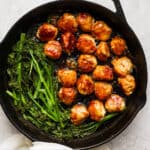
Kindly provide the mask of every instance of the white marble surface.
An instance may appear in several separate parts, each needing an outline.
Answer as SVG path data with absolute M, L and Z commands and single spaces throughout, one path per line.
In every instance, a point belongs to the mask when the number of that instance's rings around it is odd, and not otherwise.
M 148 84 L 147 93 L 147 103 L 145 107 L 140 112 L 128 128 L 121 134 L 113 140 L 107 144 L 92 150 L 127 150 L 125 149 L 132 150 L 150 150 L 150 99 L 149 101 L 150 93 L 150 84 Z M 150 18 L 149 20 L 150 1 L 148 0 L 127 0 L 121 0 L 122 5 L 124 9 L 125 14 L 130 25 L 133 28 L 141 42 L 143 46 L 145 53 L 148 65 L 148 70 L 150 70 Z M 0 0 L 0 39 L 1 41 L 6 34 L 8 30 L 20 17 L 31 9 L 41 4 L 51 1 L 52 0 Z M 8 120 L 0 107 L 0 142 L 1 144 L 4 140 L 18 132 L 11 124 Z M 107 7 L 113 10 L 115 9 L 111 0 L 91 0 L 89 1 L 94 1 Z

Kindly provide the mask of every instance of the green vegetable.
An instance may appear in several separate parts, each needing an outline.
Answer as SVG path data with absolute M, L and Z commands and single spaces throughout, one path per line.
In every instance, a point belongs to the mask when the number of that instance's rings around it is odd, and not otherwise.
M 55 65 L 54 61 L 50 60 L 51 59 L 46 58 L 43 52 L 43 43 L 41 43 L 36 40 L 32 36 L 28 36 L 22 32 L 20 39 L 14 47 L 11 54 L 9 56 L 8 60 L 9 66 L 7 70 L 10 79 L 9 82 L 9 89 L 5 92 L 12 98 L 15 108 L 17 112 L 22 114 L 22 117 L 30 122 L 37 127 L 53 136 L 58 137 L 62 139 L 75 138 L 83 137 L 91 134 L 95 132 L 101 125 L 103 123 L 109 120 L 118 114 L 108 114 L 104 119 L 99 122 L 90 122 L 84 123 L 78 126 L 73 125 L 70 121 L 70 108 L 65 108 L 61 105 L 57 96 L 58 87 L 59 87 L 57 79 L 55 76 Z

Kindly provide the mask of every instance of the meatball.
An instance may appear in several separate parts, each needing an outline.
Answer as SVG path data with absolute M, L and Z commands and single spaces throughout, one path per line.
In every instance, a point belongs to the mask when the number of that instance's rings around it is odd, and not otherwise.
M 106 101 L 105 103 L 105 107 L 107 111 L 111 113 L 114 112 L 119 112 L 124 110 L 126 106 L 124 98 L 123 98 L 120 96 L 116 94 L 112 94 Z
M 70 55 L 73 51 L 75 47 L 75 36 L 70 32 L 64 32 L 66 33 L 62 34 L 61 38 L 61 42 L 64 52 L 68 53 Z
M 44 45 L 44 51 L 45 55 L 52 59 L 59 59 L 62 53 L 62 48 L 59 42 L 57 41 L 53 41 L 55 40 L 51 41 L 50 41 Z
M 71 116 L 70 114 L 71 121 L 74 125 L 78 125 L 85 121 L 89 116 L 89 113 L 86 107 L 87 106 L 85 106 L 82 104 L 77 104 L 73 106 L 71 110 Z
M 95 40 L 91 35 L 85 34 L 81 34 L 79 37 L 76 45 L 78 50 L 82 52 L 83 53 L 90 54 L 95 52 L 96 50 L 96 45 Z
M 84 74 L 82 75 L 81 75 L 77 81 L 77 88 L 80 94 L 84 95 L 88 95 L 92 93 L 93 93 L 94 89 L 94 83 L 91 77 L 85 74 Z
M 46 23 L 45 23 L 39 27 L 36 34 L 37 38 L 44 42 L 51 41 L 49 40 L 54 40 L 56 37 L 58 33 L 58 29 L 54 26 L 50 24 Z
M 60 101 L 61 101 L 65 104 L 68 105 L 72 104 L 75 100 L 76 94 L 77 96 L 77 91 L 73 88 L 67 88 L 64 87 L 60 88 L 60 89 L 58 93 L 58 97 L 59 95 Z
M 73 17 L 75 16 L 69 13 L 64 13 L 63 16 L 61 16 L 57 23 L 59 30 L 62 30 L 60 31 L 64 32 L 68 31 L 73 33 L 77 31 L 78 24 L 75 17 Z
M 92 100 L 89 105 L 88 108 L 88 112 L 89 110 L 90 117 L 92 120 L 99 121 L 103 119 L 106 113 L 103 103 L 98 100 Z
M 125 40 L 119 37 L 120 36 L 115 36 L 117 37 L 114 37 L 110 43 L 111 49 L 114 54 L 119 56 L 123 54 L 123 53 L 127 48 L 127 46 Z
M 98 65 L 93 72 L 93 76 L 92 74 L 93 78 L 93 79 L 98 80 L 104 80 L 108 81 L 113 80 L 113 70 L 110 66 L 106 65 Z
M 95 36 L 96 39 L 104 41 L 108 40 L 110 38 L 112 31 L 112 30 L 105 22 L 101 21 L 97 21 L 93 24 L 92 28 L 92 32 L 93 36 Z
M 92 27 L 93 22 L 94 24 L 94 19 L 90 14 L 86 13 L 79 13 L 76 18 L 77 21 L 80 29 L 85 32 L 90 32 Z
M 95 85 L 95 93 L 96 97 L 100 100 L 104 100 L 110 96 L 112 92 L 113 89 L 111 84 L 104 82 L 96 82 Z
M 115 73 L 119 75 L 120 76 L 125 76 L 130 73 L 131 73 L 133 69 L 133 65 L 131 61 L 128 57 L 124 56 L 125 57 L 117 58 L 113 59 L 112 62 L 111 62 L 114 68 Z
M 87 72 L 85 73 L 93 71 L 94 69 L 97 65 L 97 61 L 96 57 L 92 55 L 84 54 L 83 56 L 83 54 L 79 56 L 78 61 L 78 68 L 83 72 Z
M 136 86 L 135 78 L 131 75 L 128 75 L 124 77 L 119 77 L 118 79 L 118 83 L 119 83 L 121 87 L 124 92 L 124 94 L 128 96 L 132 94 Z
M 77 80 L 77 75 L 76 71 L 67 69 L 60 69 L 60 71 L 59 69 L 57 73 L 58 75 L 58 79 L 64 87 L 71 87 L 75 85 Z
M 110 50 L 108 44 L 105 42 L 100 42 L 98 46 L 95 54 L 100 61 L 106 61 L 110 56 Z

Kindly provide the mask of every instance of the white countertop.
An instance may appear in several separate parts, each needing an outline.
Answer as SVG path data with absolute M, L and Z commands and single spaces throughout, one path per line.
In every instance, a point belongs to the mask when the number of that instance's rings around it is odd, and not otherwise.
M 150 84 L 148 84 L 147 93 L 147 102 L 145 106 L 136 117 L 132 123 L 130 124 L 126 130 L 110 142 L 109 143 L 97 148 L 92 150 L 127 150 L 125 149 L 132 150 L 150 150 L 150 99 L 149 101 L 150 93 Z M 129 24 L 133 29 L 136 33 L 139 39 L 143 46 L 147 61 L 148 70 L 150 70 L 150 11 L 149 13 L 150 7 L 150 1 L 148 0 L 121 0 L 122 6 Z M 52 1 L 50 0 L 1 0 L 0 3 L 0 39 L 1 41 L 6 34 L 8 30 L 20 17 L 31 9 L 41 4 Z M 0 107 L 0 143 L 1 143 L 10 136 L 18 132 L 11 124 L 8 120 Z M 90 1 L 94 1 L 105 6 L 109 8 L 114 9 L 113 3 L 109 0 L 88 0 Z

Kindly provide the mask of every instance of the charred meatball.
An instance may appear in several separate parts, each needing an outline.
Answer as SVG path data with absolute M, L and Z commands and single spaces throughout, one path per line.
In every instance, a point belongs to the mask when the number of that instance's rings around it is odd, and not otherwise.
M 79 37 L 76 45 L 78 50 L 82 52 L 83 53 L 90 54 L 95 52 L 96 50 L 96 44 L 94 39 L 91 35 L 85 34 L 81 34 Z
M 85 121 L 89 116 L 89 113 L 85 105 L 81 104 L 77 104 L 73 106 L 71 110 L 71 116 L 70 114 L 71 120 L 71 121 L 74 125 L 78 125 Z
M 132 62 L 128 57 L 124 56 L 125 57 L 117 58 L 116 58 L 112 60 L 112 64 L 114 68 L 114 70 L 116 73 L 117 74 L 120 76 L 125 76 L 130 73 L 131 73 L 133 69 L 133 65 Z
M 60 88 L 60 89 L 58 93 L 58 97 L 59 95 L 60 101 L 61 101 L 65 104 L 68 105 L 72 104 L 75 100 L 77 93 L 77 91 L 73 88 L 67 88 L 64 87 Z
M 65 52 L 70 55 L 73 51 L 75 47 L 75 36 L 70 32 L 64 32 L 66 33 L 62 34 L 61 38 L 61 42 L 64 52 Z
M 110 38 L 112 31 L 112 30 L 105 22 L 101 21 L 97 21 L 93 24 L 92 28 L 92 32 L 93 36 L 95 36 L 96 39 L 104 41 L 108 40 Z
M 52 40 L 54 40 L 56 37 L 58 33 L 58 29 L 54 26 L 50 24 L 46 23 L 45 23 L 39 27 L 36 34 L 37 38 L 42 41 L 45 42 Z
M 131 75 L 128 75 L 124 77 L 119 77 L 118 79 L 118 83 L 119 83 L 121 87 L 124 92 L 124 94 L 128 96 L 132 94 L 136 86 L 135 78 Z
M 59 42 L 57 41 L 53 41 L 55 40 L 51 41 L 50 41 L 44 45 L 44 51 L 45 55 L 52 59 L 59 59 L 62 53 L 62 48 Z
M 110 50 L 108 44 L 105 42 L 100 42 L 98 46 L 95 54 L 100 61 L 106 61 L 110 56 Z
M 64 87 L 71 87 L 75 85 L 77 80 L 77 75 L 76 71 L 67 69 L 60 69 L 60 71 L 59 69 L 57 73 L 58 75 L 58 79 Z
M 98 80 L 104 80 L 108 81 L 113 80 L 113 70 L 110 66 L 106 65 L 98 65 L 93 72 L 93 79 Z
M 80 55 L 78 59 L 78 67 L 80 71 L 88 73 L 86 72 L 90 72 L 93 71 L 97 64 L 97 60 L 95 56 L 86 54 L 82 55 Z
M 63 32 L 68 32 L 66 31 L 71 32 L 73 33 L 77 31 L 78 24 L 76 20 L 75 16 L 69 13 L 64 13 L 63 16 L 61 16 L 57 23 L 59 30 L 61 30 Z
M 110 43 L 111 49 L 114 54 L 119 56 L 123 54 L 123 53 L 127 48 L 127 46 L 125 40 L 118 36 L 114 37 Z
M 88 95 L 92 93 L 93 93 L 94 89 L 94 83 L 91 77 L 85 74 L 84 74 L 82 75 L 81 75 L 77 81 L 77 88 L 80 94 L 84 95 Z
M 113 89 L 111 84 L 104 82 L 96 82 L 95 85 L 95 93 L 96 97 L 100 100 L 104 100 L 110 96 L 112 92 Z
M 92 120 L 99 121 L 103 119 L 106 113 L 103 103 L 98 100 L 92 100 L 89 105 L 88 108 L 88 112 L 89 110 L 90 117 Z
M 105 103 L 105 107 L 107 111 L 111 113 L 114 112 L 119 112 L 124 110 L 126 106 L 124 98 L 123 98 L 120 96 L 116 94 L 112 94 L 106 101 Z
M 90 14 L 86 13 L 79 13 L 76 18 L 77 21 L 80 29 L 85 32 L 90 32 L 92 27 L 93 22 L 94 24 L 94 19 Z

